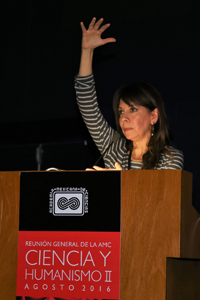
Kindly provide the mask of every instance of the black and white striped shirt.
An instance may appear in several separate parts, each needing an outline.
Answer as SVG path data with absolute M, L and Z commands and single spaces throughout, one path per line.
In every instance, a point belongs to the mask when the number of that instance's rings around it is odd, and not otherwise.
M 103 117 L 98 105 L 97 100 L 95 85 L 93 74 L 88 76 L 82 77 L 76 77 L 75 82 L 75 86 L 77 98 L 78 105 L 83 118 L 86 125 L 91 135 L 101 154 L 106 150 L 111 143 L 114 135 L 115 131 L 107 122 Z M 127 170 L 128 168 L 129 153 L 128 152 L 125 145 L 126 143 L 124 139 L 120 138 L 117 142 L 112 145 L 106 153 L 104 157 L 104 163 L 106 168 L 115 168 L 115 162 L 118 162 L 121 166 L 123 170 Z M 183 161 L 184 161 L 182 152 L 172 147 L 168 146 L 168 150 L 172 153 L 173 157 L 163 153 L 161 153 L 159 161 L 155 169 L 183 169 Z M 141 169 L 142 165 L 142 162 L 131 161 L 130 169 Z

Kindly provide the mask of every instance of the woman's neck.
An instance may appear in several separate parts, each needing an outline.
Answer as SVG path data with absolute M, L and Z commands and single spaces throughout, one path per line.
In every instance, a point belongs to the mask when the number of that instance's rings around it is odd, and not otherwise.
M 143 156 L 148 150 L 148 148 L 146 144 L 144 145 L 145 144 L 141 145 L 137 144 L 134 143 L 133 145 L 132 156 L 131 154 L 131 159 L 135 161 L 142 161 Z

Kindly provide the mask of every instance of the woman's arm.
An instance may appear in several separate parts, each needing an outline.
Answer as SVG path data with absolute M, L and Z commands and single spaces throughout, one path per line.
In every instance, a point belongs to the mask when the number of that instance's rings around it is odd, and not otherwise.
M 110 25 L 108 24 L 101 26 L 103 19 L 100 19 L 97 23 L 94 17 L 87 30 L 82 22 L 81 23 L 82 32 L 83 36 L 82 41 L 82 48 L 80 66 L 79 73 L 75 80 L 75 86 L 78 106 L 83 118 L 86 125 L 93 139 L 101 154 L 104 153 L 110 144 L 115 131 L 107 122 L 103 117 L 99 108 L 97 101 L 95 85 L 92 72 L 92 67 L 93 55 L 94 49 L 107 43 L 112 42 L 116 42 L 114 38 L 101 39 L 101 35 Z M 120 165 L 117 169 L 121 169 Z M 95 170 L 99 170 L 97 166 Z
M 87 127 L 91 135 L 101 154 L 105 151 L 110 143 L 114 134 L 114 131 L 103 117 L 100 110 L 97 102 L 96 91 L 93 77 L 92 72 L 92 65 L 93 55 L 94 49 L 100 46 L 110 42 L 114 42 L 116 40 L 114 38 L 102 39 L 101 34 L 111 25 L 107 24 L 102 26 L 103 18 L 96 22 L 96 18 L 93 18 L 87 30 L 81 21 L 82 37 L 82 49 L 80 65 L 79 74 L 75 81 L 75 86 L 78 106 Z

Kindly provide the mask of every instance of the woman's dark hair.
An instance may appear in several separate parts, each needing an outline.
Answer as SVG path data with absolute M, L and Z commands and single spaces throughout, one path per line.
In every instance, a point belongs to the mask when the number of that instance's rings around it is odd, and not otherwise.
M 132 151 L 133 147 L 133 143 L 131 140 L 127 140 L 123 134 L 121 128 L 119 124 L 119 103 L 121 99 L 128 105 L 132 104 L 131 103 L 142 106 L 146 108 L 151 112 L 157 107 L 159 113 L 158 120 L 154 125 L 154 135 L 150 139 L 148 146 L 148 150 L 143 156 L 143 164 L 142 169 L 153 169 L 159 161 L 160 153 L 166 153 L 171 156 L 170 151 L 164 146 L 170 145 L 171 141 L 165 108 L 164 103 L 160 94 L 153 86 L 147 83 L 134 83 L 122 87 L 117 90 L 114 96 L 113 102 L 113 106 L 115 115 L 117 130 L 124 139 L 126 139 L 126 145 L 127 151 Z

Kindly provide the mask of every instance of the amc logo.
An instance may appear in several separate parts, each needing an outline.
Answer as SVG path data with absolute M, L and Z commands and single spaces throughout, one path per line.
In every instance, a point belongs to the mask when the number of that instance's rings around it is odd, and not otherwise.
M 49 211 L 51 214 L 52 212 L 54 216 L 80 216 L 84 215 L 84 213 L 88 212 L 88 194 L 85 188 L 57 188 L 52 190 L 51 189 L 49 204 Z

